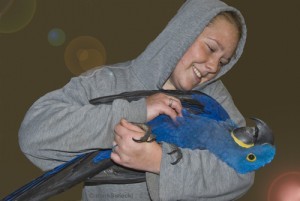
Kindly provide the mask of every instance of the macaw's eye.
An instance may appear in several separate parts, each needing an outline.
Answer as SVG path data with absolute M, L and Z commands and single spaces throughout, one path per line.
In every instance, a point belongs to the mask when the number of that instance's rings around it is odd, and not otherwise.
M 256 161 L 256 157 L 253 153 L 249 153 L 247 156 L 247 160 L 251 162 L 252 162 Z

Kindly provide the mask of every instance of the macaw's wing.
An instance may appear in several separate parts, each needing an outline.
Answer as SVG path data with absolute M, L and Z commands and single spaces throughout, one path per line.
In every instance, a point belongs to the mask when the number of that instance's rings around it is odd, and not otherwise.
M 25 185 L 19 189 L 2 199 L 2 201 L 14 201 L 16 200 L 21 201 L 25 200 L 36 201 L 44 200 L 52 196 L 60 193 L 91 177 L 108 168 L 112 166 L 113 162 L 109 159 L 105 159 L 100 162 L 95 161 L 100 152 L 106 152 L 101 150 L 85 154 L 80 155 L 66 163 L 63 164 L 45 173 L 39 177 Z
M 138 100 L 154 94 L 161 92 L 158 90 L 141 90 L 139 91 L 125 92 L 118 94 L 106 96 L 95 98 L 90 100 L 89 102 L 94 105 L 105 104 L 111 104 L 114 100 L 119 99 L 124 99 L 129 101 L 129 102 Z
M 146 177 L 145 172 L 141 171 L 134 171 L 134 170 L 123 167 L 122 166 L 114 165 L 103 171 L 93 177 L 86 180 L 85 179 L 85 184 L 89 185 L 108 184 L 128 184 L 144 182 L 146 181 Z
M 203 93 L 198 91 L 189 91 L 169 90 L 141 90 L 137 91 L 134 91 L 121 93 L 119 94 L 101 97 L 100 97 L 90 100 L 90 103 L 94 105 L 105 104 L 111 104 L 114 100 L 119 99 L 124 99 L 130 102 L 133 101 L 139 100 L 139 99 L 147 97 L 157 93 L 164 93 L 168 95 L 176 97 L 181 100 L 183 107 L 187 109 L 190 113 L 197 114 L 202 113 L 203 109 L 203 104 L 197 100 L 194 99 L 193 95 L 197 94 L 199 95 L 203 95 L 208 96 Z

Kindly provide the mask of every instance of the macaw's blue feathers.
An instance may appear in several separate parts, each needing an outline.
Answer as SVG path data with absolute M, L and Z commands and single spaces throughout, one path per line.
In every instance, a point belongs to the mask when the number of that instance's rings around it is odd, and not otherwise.
M 148 123 L 152 131 L 156 136 L 157 142 L 165 142 L 170 143 L 182 148 L 197 149 L 208 149 L 207 144 L 212 140 L 211 135 L 212 129 L 216 131 L 216 135 L 214 140 L 218 140 L 216 138 L 220 138 L 219 140 L 222 140 L 224 134 L 219 134 L 219 130 L 225 131 L 230 129 L 231 123 L 226 124 L 222 122 L 203 116 L 199 116 L 191 114 L 183 110 L 183 117 L 177 117 L 177 119 L 174 123 L 170 117 L 163 115 Z
M 170 117 L 162 114 L 148 123 L 158 142 L 165 142 L 170 143 L 182 148 L 197 149 L 207 149 L 225 163 L 239 173 L 243 174 L 254 171 L 271 162 L 275 154 L 275 147 L 270 144 L 258 144 L 254 146 L 246 148 L 241 146 L 235 142 L 231 134 L 237 126 L 230 118 L 228 114 L 220 104 L 208 95 L 199 92 L 192 94 L 193 100 L 199 101 L 203 106 L 201 113 L 196 114 L 189 111 L 193 108 L 183 108 L 183 117 L 178 117 L 175 123 Z M 186 106 L 183 99 L 182 104 L 185 107 Z
M 199 93 L 195 93 L 192 95 L 192 99 L 196 100 L 202 104 L 204 106 L 202 114 L 199 115 L 204 116 L 205 116 L 211 119 L 213 119 L 219 121 L 225 121 L 230 118 L 227 112 L 226 111 L 216 100 L 209 96 L 203 93 L 201 93 L 197 92 Z
M 110 158 L 110 156 L 112 151 L 111 149 L 108 149 L 104 150 L 99 151 L 99 153 L 93 158 L 93 162 L 96 164 L 106 159 Z
M 152 90 L 154 91 L 145 91 L 127 92 L 122 94 L 99 98 L 94 99 L 89 102 L 92 104 L 111 104 L 114 99 L 122 98 L 131 101 L 137 100 L 156 93 L 165 93 L 180 99 L 183 106 L 182 117 L 177 117 L 176 121 L 165 115 L 160 115 L 146 124 L 151 128 L 158 142 L 164 142 L 176 145 L 181 148 L 185 148 L 193 150 L 198 149 L 206 149 L 237 172 L 242 174 L 254 171 L 272 161 L 275 154 L 275 148 L 272 144 L 266 143 L 257 143 L 246 148 L 241 142 L 243 138 L 243 130 L 256 131 L 256 129 L 236 129 L 237 127 L 223 107 L 215 100 L 209 96 L 198 91 L 183 92 L 174 90 L 175 91 Z M 53 170 L 46 173 L 5 198 L 4 201 L 19 200 L 42 200 L 63 191 L 80 182 L 92 177 L 99 172 L 113 165 L 110 159 L 111 149 L 106 149 L 79 156 L 71 161 L 58 167 Z M 272 139 L 272 133 L 270 129 L 263 129 L 263 139 Z M 140 181 L 145 177 L 138 175 L 137 180 L 133 181 Z M 107 174 L 98 177 L 103 180 Z M 122 177 L 129 181 L 132 176 L 127 177 Z M 265 124 L 259 123 L 265 128 L 267 128 Z M 112 178 L 119 182 L 120 178 Z M 251 138 L 252 133 L 246 137 Z M 253 133 L 253 138 L 257 135 Z
M 165 115 L 162 115 L 158 118 L 148 123 L 151 127 L 152 131 L 156 136 L 157 141 L 174 144 L 182 148 L 197 149 L 207 149 L 225 163 L 239 173 L 244 174 L 256 170 L 270 162 L 273 158 L 275 154 L 275 147 L 269 144 L 258 145 L 248 148 L 241 147 L 234 141 L 231 135 L 232 130 L 237 126 L 229 119 L 225 121 L 220 121 L 209 118 L 205 116 L 197 116 L 183 111 L 183 117 L 178 117 L 176 122 L 173 122 L 172 119 Z M 255 159 L 248 158 L 250 153 Z

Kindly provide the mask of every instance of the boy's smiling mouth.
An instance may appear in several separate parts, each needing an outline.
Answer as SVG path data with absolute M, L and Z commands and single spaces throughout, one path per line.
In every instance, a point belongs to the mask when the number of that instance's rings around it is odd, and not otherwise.
M 197 78 L 201 79 L 202 77 L 201 73 L 194 65 L 193 63 L 192 66 L 193 71 L 197 77 Z

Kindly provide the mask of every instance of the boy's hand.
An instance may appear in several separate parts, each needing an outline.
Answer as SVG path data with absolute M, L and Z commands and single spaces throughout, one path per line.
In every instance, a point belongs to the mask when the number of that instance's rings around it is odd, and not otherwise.
M 115 130 L 115 136 L 113 146 L 115 146 L 114 150 L 111 155 L 111 159 L 116 163 L 123 166 L 139 170 L 156 173 L 158 174 L 160 171 L 160 166 L 162 155 L 162 150 L 160 145 L 156 142 L 146 143 L 148 142 L 142 143 L 138 143 L 132 140 L 131 138 L 138 139 L 144 136 L 145 132 L 139 127 L 126 121 L 125 119 L 122 119 L 119 124 L 116 125 Z
M 163 93 L 157 93 L 146 98 L 147 108 L 147 121 L 150 121 L 161 114 L 165 114 L 169 116 L 175 121 L 177 116 L 182 116 L 182 106 L 180 101 L 178 98 L 167 95 Z

